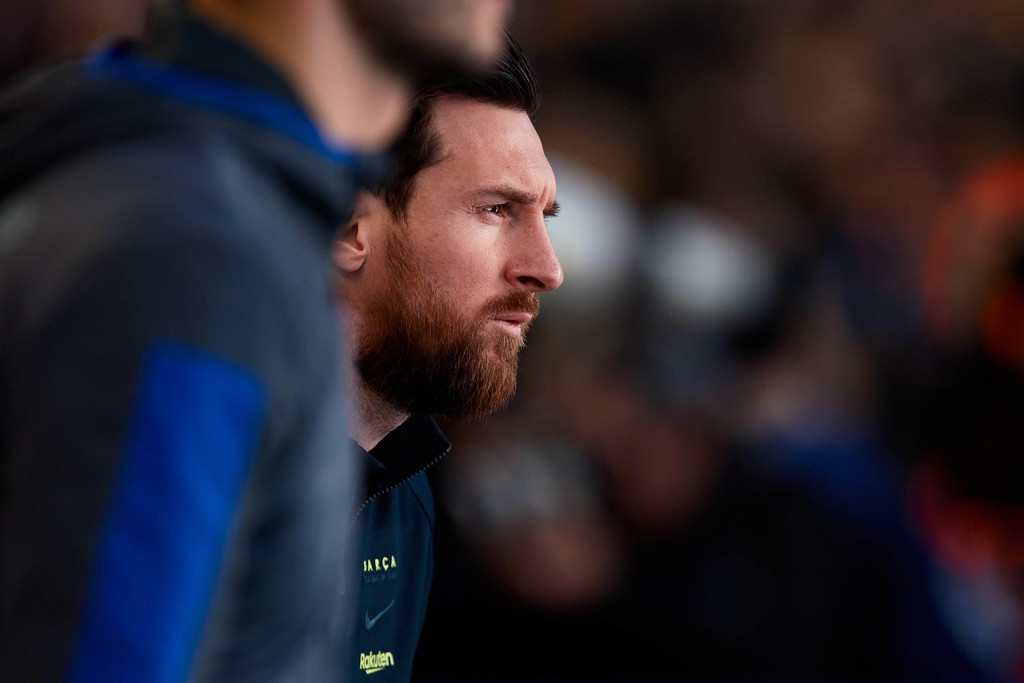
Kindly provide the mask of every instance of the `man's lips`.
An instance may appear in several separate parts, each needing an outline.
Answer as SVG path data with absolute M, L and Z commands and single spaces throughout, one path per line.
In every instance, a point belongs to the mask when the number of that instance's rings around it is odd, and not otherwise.
M 525 325 L 531 322 L 535 314 L 524 312 L 507 312 L 493 317 L 494 319 L 520 325 Z
M 519 336 L 534 318 L 534 314 L 526 312 L 506 312 L 492 317 L 491 320 L 501 326 L 514 335 Z

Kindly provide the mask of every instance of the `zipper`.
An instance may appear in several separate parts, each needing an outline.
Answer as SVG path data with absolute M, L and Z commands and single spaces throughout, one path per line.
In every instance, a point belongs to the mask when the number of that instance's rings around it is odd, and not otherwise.
M 370 502 L 391 491 L 438 463 L 451 451 L 451 444 L 429 461 L 410 473 L 364 499 L 357 510 L 350 525 L 350 541 L 360 516 Z M 339 593 L 339 599 L 346 595 L 346 570 L 349 547 L 345 547 L 342 552 L 347 561 L 342 563 L 341 589 Z
M 439 462 L 451 451 L 450 445 L 431 460 L 407 475 L 393 482 L 386 487 L 375 492 L 363 500 L 353 517 L 352 526 L 354 527 L 360 516 L 365 509 L 372 501 L 402 485 Z

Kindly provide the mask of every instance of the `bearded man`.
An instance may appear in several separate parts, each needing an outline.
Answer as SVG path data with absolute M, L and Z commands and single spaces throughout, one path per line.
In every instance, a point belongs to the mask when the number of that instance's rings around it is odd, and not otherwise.
M 182 16 L 171 16 L 142 41 L 11 77 L 0 92 L 0 381 L 0 660 L 5 681 L 337 681 L 351 617 L 342 562 L 364 463 L 337 453 L 348 423 L 329 247 L 338 227 L 351 216 L 355 190 L 381 165 L 375 154 L 402 129 L 413 90 L 452 70 L 474 71 L 500 56 L 507 3 L 475 0 L 194 0 Z
M 362 553 L 349 563 L 362 575 L 351 673 L 377 673 L 375 680 L 408 681 L 425 613 L 433 571 L 433 503 L 425 471 L 448 451 L 449 445 L 430 415 L 479 418 L 500 408 L 511 399 L 526 331 L 539 309 L 538 293 L 558 288 L 564 277 L 547 232 L 546 219 L 557 212 L 555 179 L 530 118 L 540 102 L 536 81 L 517 45 L 510 39 L 505 58 L 496 69 L 478 78 L 456 80 L 418 93 L 410 123 L 395 145 L 392 167 L 372 193 L 359 193 L 353 217 L 336 240 L 333 259 L 340 273 L 339 294 L 348 312 L 354 376 L 352 436 L 370 467 L 367 489 L 356 519 L 362 533 Z

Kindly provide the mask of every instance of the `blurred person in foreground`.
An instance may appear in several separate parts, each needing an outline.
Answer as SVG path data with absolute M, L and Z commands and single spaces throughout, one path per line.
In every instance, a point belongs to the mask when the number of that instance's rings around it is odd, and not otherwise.
M 7 679 L 36 681 L 337 680 L 352 609 L 342 562 L 364 464 L 340 451 L 347 415 L 338 310 L 333 299 L 329 247 L 337 228 L 350 216 L 357 183 L 371 180 L 378 162 L 364 154 L 385 146 L 402 127 L 413 86 L 488 65 L 500 54 L 504 4 L 465 1 L 195 0 L 188 11 L 174 12 L 140 45 L 125 45 L 11 80 L 0 94 L 0 540 L 0 659 Z
M 349 663 L 348 672 L 379 675 L 374 680 L 409 681 L 433 575 L 434 506 L 425 471 L 450 449 L 431 415 L 459 418 L 482 417 L 504 406 L 512 397 L 526 332 L 539 309 L 538 293 L 557 289 L 564 277 L 548 235 L 546 219 L 557 212 L 555 178 L 530 119 L 539 104 L 538 86 L 518 46 L 510 39 L 503 62 L 482 77 L 457 80 L 422 91 L 416 99 L 410 123 L 396 143 L 392 168 L 372 192 L 359 193 L 353 216 L 334 245 L 334 261 L 340 272 L 339 295 L 350 313 L 350 346 L 354 377 L 352 436 L 364 452 L 370 473 L 357 521 L 363 535 L 361 556 L 349 564 L 362 572 L 354 645 L 359 658 Z

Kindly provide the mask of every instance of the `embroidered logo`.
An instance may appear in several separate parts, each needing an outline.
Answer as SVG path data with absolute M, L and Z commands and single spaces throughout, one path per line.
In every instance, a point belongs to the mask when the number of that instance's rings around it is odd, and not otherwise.
M 380 651 L 376 653 L 372 651 L 367 654 L 360 653 L 359 666 L 360 670 L 365 672 L 367 675 L 379 672 L 388 667 L 395 665 L 394 657 L 391 652 Z
M 368 611 L 364 614 L 365 624 L 365 628 L 368 630 L 372 629 L 376 624 L 378 620 L 394 606 L 396 600 L 392 599 L 390 603 L 375 616 L 371 618 Z
M 386 571 L 390 571 L 397 568 L 397 561 L 394 555 L 386 556 L 363 560 L 363 572 Z
M 370 584 L 397 579 L 398 573 L 398 563 L 395 555 L 382 555 L 382 556 L 365 559 L 363 561 L 363 579 L 365 583 Z

